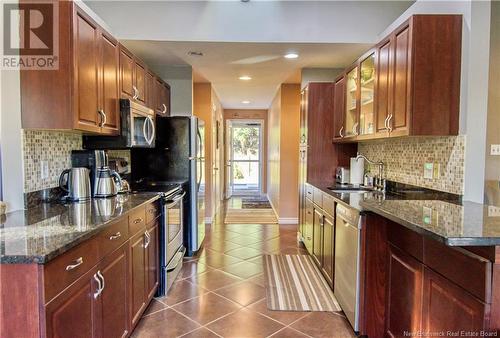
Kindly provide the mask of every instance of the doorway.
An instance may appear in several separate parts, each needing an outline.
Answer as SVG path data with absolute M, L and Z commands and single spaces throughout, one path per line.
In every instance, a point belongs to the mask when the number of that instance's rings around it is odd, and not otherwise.
M 226 146 L 226 199 L 233 196 L 250 195 L 259 195 L 262 193 L 263 161 L 263 120 L 226 120 L 226 135 L 227 139 Z

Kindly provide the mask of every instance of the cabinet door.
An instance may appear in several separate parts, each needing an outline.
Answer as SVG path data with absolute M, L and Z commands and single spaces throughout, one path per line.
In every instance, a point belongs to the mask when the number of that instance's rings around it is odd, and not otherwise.
M 334 268 L 334 252 L 335 227 L 333 217 L 325 214 L 324 220 L 323 233 L 323 250 L 322 255 L 323 261 L 323 265 L 322 269 L 325 277 L 332 288 L 333 288 Z
M 125 244 L 104 259 L 100 265 L 99 270 L 103 277 L 104 281 L 104 287 L 100 296 L 102 307 L 102 322 L 101 337 L 105 337 L 114 338 L 127 336 L 130 329 L 128 319 L 128 245 Z
M 145 247 L 145 234 L 144 230 L 133 237 L 130 241 L 130 289 L 131 295 L 130 302 L 131 300 L 130 310 L 131 308 L 130 319 L 132 328 L 138 322 L 146 305 L 145 293 L 146 285 L 146 277 L 145 270 L 147 262 Z
M 306 87 L 301 93 L 300 119 L 300 145 L 304 146 L 308 144 L 307 131 L 307 121 L 308 115 L 307 117 L 308 103 L 308 88 Z
M 410 80 L 411 75 L 410 56 L 410 28 L 407 26 L 395 34 L 394 39 L 394 48 L 393 77 L 394 85 L 392 86 L 394 95 L 393 98 L 393 106 L 388 121 L 389 128 L 391 131 L 391 135 L 403 135 L 408 133 L 408 127 L 410 112 L 410 101 L 411 85 Z
M 98 285 L 96 281 L 93 277 L 97 270 L 93 269 L 81 277 L 69 287 L 62 292 L 49 303 L 45 306 L 46 326 L 46 337 L 71 338 L 79 338 L 98 337 L 98 331 L 99 327 L 96 314 L 98 314 L 99 302 L 95 300 L 93 295 L 98 289 Z
M 333 105 L 334 117 L 333 121 L 334 125 L 334 138 L 340 138 L 345 136 L 344 117 L 345 88 L 345 76 L 340 77 L 335 83 L 334 92 L 334 101 Z
M 156 97 L 157 97 L 156 101 L 156 105 L 155 109 L 157 113 L 160 113 L 164 111 L 162 94 L 163 88 L 163 83 L 159 78 L 155 78 L 155 85 Z
M 111 134 L 115 135 L 119 133 L 120 123 L 119 88 L 119 49 L 117 41 L 105 32 L 101 31 L 100 37 L 101 53 L 101 62 L 102 66 L 101 73 L 101 102 L 100 106 L 105 116 L 105 122 L 102 126 L 101 133 Z
M 147 268 L 146 272 L 147 278 L 146 292 L 146 296 L 148 300 L 152 298 L 156 291 L 157 287 L 159 283 L 159 267 L 158 254 L 159 256 L 158 247 L 158 225 L 156 225 L 148 230 L 149 238 L 147 243 L 148 243 L 146 250 L 147 260 Z
M 422 264 L 412 257 L 390 244 L 389 253 L 387 291 L 386 314 L 386 335 L 392 337 L 403 337 L 405 331 L 410 332 L 416 332 L 420 331 L 421 325 L 422 301 L 423 268 Z
M 470 331 L 475 332 L 486 329 L 485 315 L 488 311 L 488 306 L 470 294 L 466 291 L 440 275 L 425 267 L 424 273 L 423 310 L 422 330 L 425 332 Z
M 388 130 L 386 121 L 390 113 L 392 96 L 391 91 L 391 87 L 392 83 L 391 79 L 392 69 L 391 71 L 392 53 L 392 47 L 393 41 L 390 39 L 385 40 L 377 48 L 377 59 L 376 76 L 377 78 L 375 90 L 375 96 L 376 128 L 376 133 L 387 133 Z
M 165 111 L 164 115 L 166 116 L 170 116 L 171 110 L 171 89 L 169 85 L 165 83 L 164 86 L 164 97 L 163 102 L 164 100 L 166 110 Z
M 360 65 L 360 102 L 359 125 L 359 135 L 369 135 L 374 134 L 375 130 L 374 97 L 376 72 L 375 61 L 375 52 L 371 51 L 368 56 L 361 60 Z
M 343 132 L 346 137 L 356 136 L 359 132 L 359 120 L 358 122 L 359 114 L 359 67 L 355 67 L 348 71 L 345 77 L 346 85 L 345 93 L 344 122 L 344 126 L 345 130 Z
M 121 96 L 125 98 L 132 98 L 134 94 L 133 88 L 134 84 L 134 61 L 132 56 L 129 52 L 122 48 L 120 48 L 120 74 L 121 92 Z
M 146 75 L 146 106 L 151 109 L 155 110 L 156 108 L 156 94 L 155 79 L 154 74 L 150 73 L 152 72 L 147 72 Z
M 134 65 L 134 84 L 137 97 L 136 99 L 144 104 L 146 100 L 146 71 L 147 73 L 145 66 L 141 63 L 139 61 L 135 60 Z
M 317 265 L 320 267 L 322 266 L 322 251 L 323 231 L 324 219 L 323 214 L 321 209 L 314 208 L 313 231 L 313 250 L 312 255 Z
M 74 43 L 75 81 L 76 91 L 74 97 L 75 103 L 76 129 L 87 131 L 96 132 L 100 132 L 99 102 L 100 98 L 99 91 L 99 75 L 100 67 L 99 44 L 99 28 L 86 14 L 77 9 L 74 25 Z
M 305 223 L 304 234 L 305 245 L 307 250 L 311 255 L 313 252 L 313 233 L 314 213 L 314 209 L 312 201 L 306 197 L 305 201 L 306 205 Z

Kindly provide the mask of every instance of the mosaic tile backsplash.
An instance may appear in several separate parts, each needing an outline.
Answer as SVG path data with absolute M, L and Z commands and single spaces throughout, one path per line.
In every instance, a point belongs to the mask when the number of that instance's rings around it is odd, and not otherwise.
M 24 192 L 26 193 L 54 187 L 58 186 L 58 181 L 60 173 L 65 169 L 71 166 L 70 154 L 72 150 L 82 149 L 82 138 L 80 134 L 55 131 L 27 130 L 23 130 L 22 136 L 24 160 Z M 41 161 L 47 161 L 49 170 L 47 179 L 41 179 Z
M 464 185 L 465 136 L 453 136 L 449 137 L 415 137 L 395 138 L 358 143 L 358 151 L 374 161 L 382 160 L 385 164 L 385 175 L 387 179 L 394 181 L 428 188 L 456 194 L 463 195 Z M 424 163 L 438 163 L 440 167 L 439 177 L 435 179 L 423 179 Z M 369 175 L 374 175 L 378 174 L 377 167 L 368 166 Z

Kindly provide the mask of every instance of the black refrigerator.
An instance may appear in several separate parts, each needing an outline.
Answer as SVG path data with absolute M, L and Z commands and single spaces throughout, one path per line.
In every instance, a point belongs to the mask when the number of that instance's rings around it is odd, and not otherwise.
M 131 148 L 131 180 L 132 188 L 139 187 L 143 190 L 144 186 L 149 186 L 150 190 L 159 189 L 153 187 L 159 187 L 174 183 L 181 183 L 186 193 L 184 223 L 185 245 L 188 257 L 194 255 L 200 248 L 205 236 L 205 155 L 204 142 L 205 130 L 204 121 L 194 117 L 162 117 L 156 116 L 156 142 L 154 148 Z

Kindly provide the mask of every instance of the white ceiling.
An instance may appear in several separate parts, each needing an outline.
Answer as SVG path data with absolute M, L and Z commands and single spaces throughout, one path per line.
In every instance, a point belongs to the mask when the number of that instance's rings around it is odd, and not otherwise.
M 268 108 L 279 85 L 284 82 L 300 84 L 300 69 L 304 67 L 321 67 L 342 68 L 348 65 L 375 42 L 379 34 L 414 2 L 411 1 L 252 1 L 245 3 L 238 1 L 84 1 L 104 21 L 109 29 L 133 52 L 145 60 L 154 70 L 167 65 L 192 65 L 194 73 L 194 82 L 211 82 L 225 108 Z M 283 59 L 282 55 L 291 51 L 296 52 L 301 56 L 294 60 Z M 188 56 L 188 51 L 200 51 L 204 53 L 203 57 Z M 242 75 L 249 75 L 254 79 L 246 82 L 237 79 Z M 242 104 L 243 99 L 251 101 L 248 105 Z
M 300 83 L 300 69 L 306 67 L 331 68 L 342 68 L 350 64 L 355 58 L 368 49 L 370 45 L 362 44 L 302 44 L 280 43 L 242 43 L 208 42 L 179 42 L 135 41 L 128 40 L 122 41 L 126 47 L 143 59 L 152 68 L 158 70 L 165 65 L 176 65 L 187 64 L 192 65 L 194 73 L 193 78 L 195 82 L 211 82 L 224 108 L 243 108 L 268 109 L 278 87 L 282 83 Z M 292 60 L 286 59 L 282 56 L 291 51 L 298 53 L 301 57 Z M 200 51 L 205 55 L 201 57 L 187 55 L 189 51 Z M 237 79 L 243 75 L 247 75 L 253 78 L 249 81 L 244 81 Z M 245 100 L 249 100 L 251 104 L 241 104 Z

